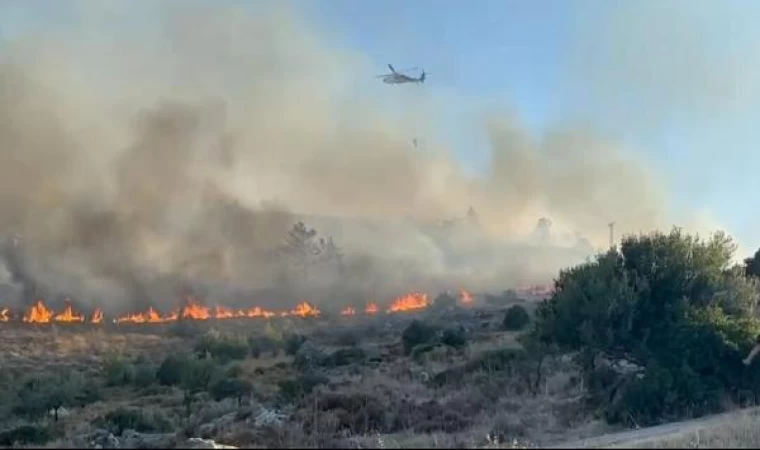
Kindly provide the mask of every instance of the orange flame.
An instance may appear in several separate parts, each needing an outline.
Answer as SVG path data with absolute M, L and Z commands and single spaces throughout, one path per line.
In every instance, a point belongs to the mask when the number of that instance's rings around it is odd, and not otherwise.
M 143 313 L 129 314 L 114 319 L 115 323 L 129 322 L 134 323 L 162 323 L 167 321 L 166 319 L 161 317 L 160 313 L 151 307 L 149 307 L 147 311 Z
M 269 318 L 274 317 L 275 313 L 268 311 L 266 311 L 259 307 L 253 307 L 243 312 L 244 317 L 253 318 L 258 318 L 262 317 L 265 318 Z
M 426 308 L 431 304 L 426 293 L 411 293 L 396 299 L 391 305 L 388 312 L 412 311 Z
M 66 307 L 63 312 L 58 314 L 53 317 L 53 320 L 57 322 L 64 322 L 68 323 L 75 322 L 84 322 L 85 318 L 84 315 L 81 315 L 74 312 L 71 304 L 67 301 Z
M 371 302 L 366 305 L 365 309 L 365 313 L 368 314 L 375 314 L 379 312 L 379 308 L 377 304 L 373 302 Z
M 184 306 L 166 314 L 161 313 L 152 307 L 143 312 L 130 313 L 111 319 L 115 324 L 126 323 L 140 324 L 151 323 L 157 324 L 176 321 L 181 319 L 196 320 L 247 318 L 265 318 L 295 316 L 304 317 L 316 317 L 321 315 L 321 311 L 314 305 L 305 301 L 297 305 L 293 310 L 276 312 L 265 310 L 260 307 L 252 307 L 246 310 L 239 310 L 217 305 L 213 309 L 205 306 L 193 297 L 188 297 Z M 54 322 L 83 323 L 88 321 L 85 315 L 75 312 L 68 300 L 64 310 L 57 313 L 47 307 L 43 300 L 38 300 L 23 316 L 23 322 L 30 323 L 49 323 Z M 393 301 L 387 312 L 415 311 L 426 308 L 431 305 L 428 295 L 424 293 L 411 293 L 402 296 Z M 104 312 L 98 307 L 93 312 L 89 319 L 89 323 L 100 324 L 104 322 Z M 380 310 L 377 303 L 371 302 L 364 307 L 364 314 L 377 314 Z M 2 308 L 0 312 L 0 322 L 10 322 L 12 315 L 9 308 Z M 341 315 L 354 316 L 359 312 L 355 306 L 348 306 L 342 311 Z M 463 303 L 472 302 L 472 296 L 463 290 L 461 299 Z
M 26 313 L 23 318 L 23 322 L 32 323 L 48 323 L 52 320 L 53 316 L 53 312 L 47 308 L 42 300 L 38 300 Z
M 315 317 L 320 315 L 321 311 L 314 306 L 309 303 L 305 301 L 296 306 L 294 310 L 290 311 L 290 314 L 297 315 L 303 317 Z
M 462 289 L 460 299 L 463 304 L 468 305 L 472 304 L 474 301 L 474 297 L 467 291 Z
M 231 309 L 221 306 L 216 305 L 214 312 L 214 319 L 228 319 L 242 316 L 244 312 L 240 311 L 235 311 Z
M 186 306 L 182 309 L 182 313 L 181 315 L 183 319 L 206 320 L 211 319 L 211 314 L 209 308 L 200 304 L 194 297 L 190 297 Z

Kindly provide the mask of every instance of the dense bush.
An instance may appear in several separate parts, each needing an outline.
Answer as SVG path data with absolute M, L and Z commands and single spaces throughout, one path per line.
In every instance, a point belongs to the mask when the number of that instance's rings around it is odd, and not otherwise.
M 364 362 L 367 356 L 365 351 L 357 347 L 352 347 L 350 348 L 339 349 L 328 355 L 322 360 L 321 365 L 327 367 L 337 367 Z
M 288 379 L 280 381 L 278 385 L 281 395 L 287 400 L 292 401 L 310 393 L 319 385 L 327 384 L 330 381 L 325 377 L 317 374 L 307 373 L 293 379 Z
M 102 372 L 106 386 L 122 386 L 132 383 L 134 374 L 133 367 L 126 359 L 116 356 L 109 356 L 103 361 Z
M 242 339 L 233 336 L 221 334 L 213 330 L 209 330 L 196 342 L 195 351 L 198 356 L 203 357 L 207 355 L 220 361 L 225 362 L 244 359 L 249 353 L 250 348 L 249 343 Z
M 520 305 L 512 305 L 506 312 L 503 322 L 504 328 L 509 331 L 519 331 L 526 327 L 530 321 L 530 316 L 524 307 Z
M 758 300 L 757 290 L 745 277 L 742 269 L 729 266 L 736 246 L 721 232 L 704 241 L 675 229 L 668 234 L 658 233 L 624 238 L 619 250 L 599 255 L 595 260 L 561 272 L 555 283 L 555 293 L 539 307 L 532 336 L 538 342 L 553 343 L 567 350 L 580 350 L 580 361 L 589 378 L 594 401 L 603 408 L 611 421 L 632 421 L 643 424 L 690 415 L 697 416 L 719 410 L 726 398 L 736 401 L 739 392 L 760 392 L 760 373 L 745 370 L 742 360 L 760 329 L 753 314 Z M 625 375 L 604 361 L 624 360 L 641 368 L 637 376 Z
M 188 366 L 189 364 L 189 358 L 185 355 L 169 355 L 163 360 L 158 369 L 156 375 L 157 380 L 161 385 L 170 386 L 178 386 L 182 380 L 182 375 Z
M 13 447 L 26 445 L 31 446 L 40 446 L 49 442 L 52 438 L 52 434 L 48 428 L 32 425 L 22 425 L 6 431 L 0 432 L 0 446 L 5 447 Z
M 265 335 L 252 335 L 248 337 L 248 344 L 250 349 L 250 353 L 253 358 L 260 358 L 265 352 L 269 352 L 272 357 L 276 357 L 279 352 L 281 347 L 275 339 Z
M 25 380 L 18 391 L 15 404 L 13 408 L 15 413 L 33 419 L 38 419 L 52 411 L 54 416 L 54 420 L 58 421 L 58 413 L 62 407 L 83 406 L 99 399 L 99 393 L 97 389 L 87 386 L 85 380 L 79 372 L 68 372 L 58 374 L 47 374 L 35 375 Z
M 292 356 L 296 354 L 301 347 L 307 340 L 305 336 L 295 333 L 285 336 L 284 341 L 284 348 L 286 355 Z
M 221 376 L 221 367 L 215 361 L 207 359 L 190 359 L 185 365 L 181 373 L 180 386 L 187 394 L 191 394 L 208 390 L 211 383 L 216 379 Z
M 411 353 L 415 346 L 431 343 L 436 339 L 438 330 L 435 328 L 415 319 L 402 333 L 402 341 L 405 353 L 407 355 Z
M 175 426 L 165 415 L 155 412 L 149 413 L 139 409 L 119 407 L 93 420 L 92 423 L 95 427 L 106 429 L 118 437 L 126 430 L 132 430 L 143 433 L 147 433 L 164 432 L 172 430 Z
M 238 405 L 242 404 L 242 399 L 252 393 L 253 387 L 251 382 L 243 379 L 226 377 L 213 382 L 209 388 L 209 392 L 214 399 L 218 401 L 227 398 L 234 398 L 238 400 Z
M 139 363 L 134 366 L 132 380 L 135 386 L 139 388 L 144 388 L 149 386 L 153 384 L 156 380 L 156 368 L 152 365 L 148 363 Z
M 460 328 L 448 328 L 443 331 L 441 338 L 441 343 L 447 346 L 455 348 L 461 348 L 467 346 L 467 337 L 464 329 Z

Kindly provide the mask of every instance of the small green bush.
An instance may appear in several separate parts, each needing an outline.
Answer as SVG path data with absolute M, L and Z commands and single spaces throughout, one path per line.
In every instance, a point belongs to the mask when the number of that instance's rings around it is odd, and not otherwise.
M 186 355 L 168 355 L 160 365 L 156 373 L 156 378 L 161 385 L 168 386 L 176 386 L 180 384 L 183 372 L 188 368 L 190 361 Z
M 281 394 L 287 401 L 293 401 L 312 392 L 317 386 L 329 383 L 329 381 L 326 377 L 316 374 L 308 373 L 293 379 L 281 380 L 278 385 Z
M 269 336 L 265 335 L 255 335 L 255 334 L 248 337 L 248 344 L 250 349 L 250 353 L 253 358 L 258 358 L 267 352 L 273 357 L 277 356 L 281 348 L 281 343 Z
M 365 351 L 357 347 L 340 349 L 325 357 L 322 362 L 321 365 L 328 367 L 337 367 L 349 365 L 355 363 L 360 363 L 364 362 L 366 355 Z
M 34 425 L 22 425 L 12 429 L 0 432 L 0 446 L 5 447 L 15 447 L 21 445 L 25 445 L 40 446 L 45 444 L 52 440 L 53 436 L 51 432 L 48 428 Z
M 134 373 L 132 364 L 125 359 L 117 356 L 109 356 L 103 363 L 102 371 L 106 386 L 124 386 L 130 384 L 133 380 Z
M 221 376 L 221 368 L 215 360 L 203 359 L 192 359 L 188 361 L 181 374 L 180 386 L 189 394 L 208 390 L 209 386 L 213 381 Z
M 402 332 L 402 341 L 405 354 L 409 355 L 416 346 L 433 342 L 437 336 L 437 329 L 422 322 L 416 319 Z
M 227 398 L 236 398 L 239 406 L 241 404 L 243 398 L 251 394 L 253 390 L 253 386 L 250 381 L 237 378 L 222 378 L 212 383 L 209 389 L 209 392 L 213 398 L 217 401 Z
M 195 353 L 200 357 L 207 355 L 219 360 L 223 363 L 234 360 L 242 360 L 250 353 L 250 347 L 248 343 L 242 339 L 237 338 L 233 336 L 220 334 L 212 330 L 206 333 L 196 342 L 195 349 Z
M 284 340 L 284 345 L 285 353 L 290 356 L 294 356 L 305 342 L 306 342 L 307 338 L 305 336 L 295 333 L 286 336 Z
M 102 428 L 106 429 L 115 435 L 120 436 L 126 430 L 130 429 L 139 432 L 153 432 L 160 431 L 149 418 L 141 410 L 132 408 L 120 408 L 122 407 L 110 411 L 93 421 L 93 425 Z
M 506 312 L 503 323 L 505 329 L 509 331 L 519 331 L 525 328 L 530 321 L 530 316 L 523 306 L 519 305 L 512 305 Z
M 441 343 L 449 347 L 456 348 L 461 348 L 467 346 L 467 338 L 466 334 L 464 330 L 460 328 L 448 328 L 443 331 L 441 338 Z
M 153 384 L 156 380 L 156 369 L 153 365 L 146 363 L 142 363 L 134 366 L 134 371 L 133 382 L 135 386 L 141 388 L 145 388 Z
M 239 378 L 243 375 L 244 371 L 242 366 L 239 364 L 232 364 L 225 372 L 225 376 L 232 378 Z

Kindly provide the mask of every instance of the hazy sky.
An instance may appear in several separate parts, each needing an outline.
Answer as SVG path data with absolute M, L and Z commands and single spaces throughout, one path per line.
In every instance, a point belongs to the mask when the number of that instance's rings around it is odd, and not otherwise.
M 645 158 L 650 168 L 664 180 L 672 198 L 670 204 L 675 211 L 699 211 L 738 238 L 746 249 L 759 247 L 760 177 L 756 176 L 760 138 L 760 77 L 758 60 L 760 3 L 741 0 L 569 0 L 475 0 L 468 2 L 449 0 L 305 0 L 291 3 L 338 45 L 363 54 L 382 75 L 388 62 L 399 68 L 422 66 L 430 73 L 425 86 L 384 86 L 378 80 L 375 89 L 426 91 L 438 101 L 437 135 L 419 138 L 446 141 L 474 171 L 482 170 L 489 151 L 482 116 L 492 108 L 515 114 L 527 127 L 538 132 L 561 123 L 588 125 L 611 139 L 621 141 Z M 87 1 L 0 0 L 0 36 L 9 38 L 52 27 L 77 25 L 72 6 L 88 5 Z M 130 13 L 130 2 L 115 2 L 111 19 L 117 27 L 122 13 Z M 130 20 L 130 32 L 139 33 L 142 19 Z M 265 2 L 235 1 L 254 10 Z M 143 14 L 152 2 L 135 0 Z

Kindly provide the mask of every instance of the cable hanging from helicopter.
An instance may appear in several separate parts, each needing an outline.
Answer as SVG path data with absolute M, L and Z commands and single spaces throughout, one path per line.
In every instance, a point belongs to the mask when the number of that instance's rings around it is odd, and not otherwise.
M 424 84 L 426 79 L 426 73 L 423 67 L 419 76 L 415 78 L 415 77 L 407 75 L 401 72 L 407 72 L 419 69 L 415 67 L 397 72 L 391 64 L 387 64 L 388 68 L 390 69 L 390 73 L 376 76 L 382 79 L 383 83 L 392 85 L 403 84 Z M 418 148 L 419 143 L 417 137 L 412 140 L 413 147 Z

